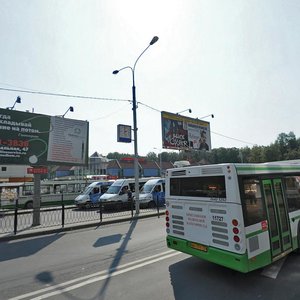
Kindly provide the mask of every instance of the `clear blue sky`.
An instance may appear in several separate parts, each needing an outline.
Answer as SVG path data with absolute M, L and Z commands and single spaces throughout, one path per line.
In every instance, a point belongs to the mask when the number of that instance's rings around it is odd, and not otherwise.
M 156 34 L 160 40 L 148 49 L 136 66 L 137 101 L 141 102 L 137 110 L 138 124 L 138 151 L 141 156 L 151 151 L 158 153 L 161 146 L 161 129 L 160 110 L 177 112 L 190 108 L 192 112 L 183 114 L 193 118 L 199 118 L 213 113 L 216 117 L 204 119 L 211 122 L 212 148 L 225 147 L 241 147 L 257 145 L 268 145 L 276 139 L 279 133 L 292 131 L 300 138 L 299 106 L 300 84 L 300 1 L 296 0 L 154 0 L 150 1 L 132 0 L 26 0 L 2 0 L 0 14 L 0 88 L 7 88 L 125 100 L 132 100 L 132 78 L 130 70 L 124 70 L 117 75 L 112 75 L 113 70 L 134 64 L 135 60 Z M 97 100 L 50 96 L 0 90 L 0 106 L 4 108 L 13 104 L 17 96 L 21 96 L 23 103 L 15 105 L 17 110 L 27 110 L 50 115 L 62 115 L 72 104 L 74 112 L 69 112 L 66 117 L 90 121 L 90 154 L 97 151 L 105 155 L 111 151 L 133 153 L 133 144 L 117 143 L 117 124 L 132 124 L 132 107 L 129 101 Z

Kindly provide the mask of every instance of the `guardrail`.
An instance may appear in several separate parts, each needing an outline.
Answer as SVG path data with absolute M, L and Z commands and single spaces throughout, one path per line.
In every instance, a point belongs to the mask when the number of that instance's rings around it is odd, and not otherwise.
M 86 209 L 88 208 L 79 209 L 75 206 L 65 206 L 62 202 L 62 206 L 39 208 L 38 211 L 31 209 L 21 209 L 16 206 L 15 209 L 4 209 L 0 210 L 0 234 L 5 234 L 10 233 L 12 234 L 29 229 L 40 228 L 49 228 L 54 226 L 63 228 L 67 225 L 83 223 L 94 223 L 99 222 L 99 225 L 106 220 L 115 219 L 134 218 L 134 208 L 133 206 L 121 209 L 116 211 L 104 205 L 98 207 Z M 155 206 L 154 208 L 140 209 L 140 216 L 145 215 L 150 213 L 159 215 L 166 210 L 164 207 Z M 39 223 L 34 225 L 34 217 L 37 213 L 39 217 Z

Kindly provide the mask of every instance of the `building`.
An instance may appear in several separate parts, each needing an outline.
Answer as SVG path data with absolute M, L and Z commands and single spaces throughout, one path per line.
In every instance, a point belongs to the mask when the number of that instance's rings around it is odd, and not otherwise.
M 31 174 L 27 174 L 27 169 L 31 166 L 21 165 L 0 165 L 0 182 L 22 182 L 33 181 L 33 175 Z

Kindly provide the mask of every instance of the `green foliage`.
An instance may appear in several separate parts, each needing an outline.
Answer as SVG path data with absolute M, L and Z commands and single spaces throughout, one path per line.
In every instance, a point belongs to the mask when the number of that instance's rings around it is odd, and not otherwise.
M 128 157 L 134 157 L 134 155 L 130 154 L 121 153 L 115 152 L 111 153 L 108 153 L 107 158 L 110 159 L 116 159 L 120 160 L 121 158 Z

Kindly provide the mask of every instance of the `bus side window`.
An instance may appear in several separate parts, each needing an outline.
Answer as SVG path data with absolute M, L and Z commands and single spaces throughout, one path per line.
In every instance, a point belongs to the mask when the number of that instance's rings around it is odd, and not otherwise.
M 243 210 L 244 212 L 245 226 L 249 226 L 260 222 L 266 219 L 266 212 L 261 193 L 261 189 L 260 187 L 259 180 L 255 179 L 244 179 L 242 182 L 241 200 L 244 208 Z
M 286 195 L 288 206 L 289 212 L 295 211 L 300 209 L 300 177 L 298 176 L 286 176 L 284 179 L 284 183 Z

